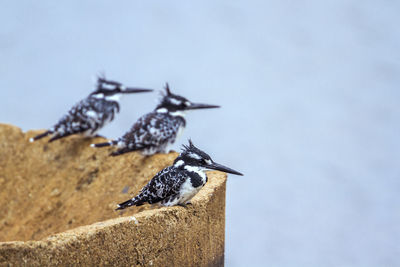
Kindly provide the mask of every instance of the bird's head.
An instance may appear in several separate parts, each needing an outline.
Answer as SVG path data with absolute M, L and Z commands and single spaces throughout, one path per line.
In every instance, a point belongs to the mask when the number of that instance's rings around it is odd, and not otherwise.
M 95 98 L 108 100 L 109 101 L 119 101 L 122 95 L 127 94 L 136 93 L 150 92 L 154 91 L 151 89 L 137 88 L 127 87 L 125 86 L 121 83 L 115 81 L 109 80 L 108 80 L 104 77 L 98 77 L 97 79 L 96 90 L 91 93 L 90 96 Z
M 171 93 L 168 83 L 166 83 L 165 90 L 165 94 L 163 94 L 162 98 L 159 104 L 156 108 L 156 112 L 166 113 L 168 112 L 172 114 L 176 114 L 179 115 L 186 111 L 190 110 L 201 109 L 218 108 L 221 106 L 205 104 L 198 103 L 194 103 L 190 101 L 184 97 Z
M 182 167 L 188 169 L 194 169 L 204 171 L 211 170 L 215 170 L 242 176 L 243 174 L 223 165 L 214 162 L 208 154 L 196 147 L 194 145 L 190 139 L 189 141 L 189 145 L 184 145 L 182 153 L 175 159 L 174 164 L 175 167 Z

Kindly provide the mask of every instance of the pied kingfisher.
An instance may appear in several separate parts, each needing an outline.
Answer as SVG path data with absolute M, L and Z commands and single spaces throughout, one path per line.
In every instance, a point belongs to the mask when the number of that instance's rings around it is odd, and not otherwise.
M 193 103 L 182 96 L 172 94 L 167 83 L 165 88 L 166 92 L 161 101 L 154 111 L 143 116 L 137 121 L 127 133 L 118 139 L 103 143 L 94 144 L 90 145 L 93 147 L 116 146 L 119 148 L 110 155 L 115 156 L 133 151 L 140 150 L 143 155 L 152 155 L 159 152 L 164 153 L 169 152 L 169 147 L 173 144 L 184 129 L 186 124 L 184 117 L 187 110 L 214 108 L 219 108 L 219 106 L 213 105 Z
M 208 179 L 205 171 L 210 170 L 217 170 L 238 175 L 244 175 L 239 172 L 214 162 L 208 154 L 194 146 L 189 139 L 189 146 L 185 146 L 182 152 L 175 160 L 172 166 L 167 167 L 158 173 L 145 185 L 137 196 L 129 200 L 119 204 L 116 210 L 120 210 L 134 205 L 138 206 L 142 205 L 146 202 L 150 204 L 158 203 L 163 206 L 171 206 L 178 205 L 185 206 L 199 191 L 206 183 Z
M 90 95 L 73 106 L 66 115 L 65 115 L 51 128 L 45 132 L 30 139 L 30 143 L 49 135 L 53 135 L 49 142 L 74 134 L 83 134 L 84 136 L 93 137 L 103 127 L 114 119 L 116 113 L 118 113 L 120 109 L 119 101 L 122 95 L 125 94 L 147 92 L 154 91 L 150 89 L 134 88 L 128 88 L 116 81 L 107 80 L 102 77 L 98 77 L 96 89 Z

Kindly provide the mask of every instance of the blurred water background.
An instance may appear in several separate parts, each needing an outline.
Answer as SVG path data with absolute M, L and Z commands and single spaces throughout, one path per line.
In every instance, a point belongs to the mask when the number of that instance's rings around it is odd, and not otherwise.
M 230 176 L 227 185 L 226 236 L 226 266 L 400 266 L 400 166 L 400 106 L 400 53 L 400 1 L 349 0 L 321 1 L 92 1 L 2 1 L 0 11 L 0 122 L 18 125 L 25 130 L 50 127 L 75 103 L 93 90 L 93 76 L 103 70 L 109 78 L 131 85 L 160 89 L 167 80 L 173 91 L 195 101 L 222 105 L 223 109 L 192 112 L 187 116 L 187 128 L 176 149 L 190 137 L 217 161 L 243 172 L 245 177 Z M 115 121 L 100 133 L 111 138 L 117 137 L 124 133 L 138 117 L 156 107 L 155 94 L 142 94 L 123 98 L 121 112 Z

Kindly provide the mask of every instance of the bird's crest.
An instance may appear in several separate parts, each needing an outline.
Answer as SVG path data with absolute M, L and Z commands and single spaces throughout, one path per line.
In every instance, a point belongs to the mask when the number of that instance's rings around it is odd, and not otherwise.
M 188 139 L 189 145 L 183 145 L 182 151 L 184 152 L 186 151 L 191 150 L 195 148 L 196 148 L 193 143 L 191 139 Z
M 97 86 L 98 88 L 101 87 L 102 83 L 104 83 L 108 80 L 106 80 L 106 76 L 104 71 L 101 71 L 101 73 L 100 71 L 96 77 L 97 77 Z
M 171 94 L 171 93 L 168 82 L 166 82 L 165 89 L 168 96 L 172 95 Z
M 205 159 L 211 159 L 209 155 L 200 149 L 195 146 L 191 140 L 191 139 L 188 140 L 189 144 L 190 145 L 183 145 L 181 156 L 186 157 L 190 157 L 190 158 L 198 160 L 202 158 Z
M 160 91 L 159 97 L 157 102 L 162 103 L 165 97 L 171 96 L 172 94 L 170 90 L 168 82 L 166 82 L 164 88 L 164 90 L 160 90 L 159 93 Z

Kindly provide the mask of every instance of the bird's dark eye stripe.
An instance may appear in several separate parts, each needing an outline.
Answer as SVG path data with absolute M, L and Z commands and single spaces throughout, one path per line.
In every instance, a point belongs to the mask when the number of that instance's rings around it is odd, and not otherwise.
M 121 90 L 117 89 L 110 89 L 112 90 L 107 89 L 104 89 L 100 91 L 105 95 L 112 95 Z

